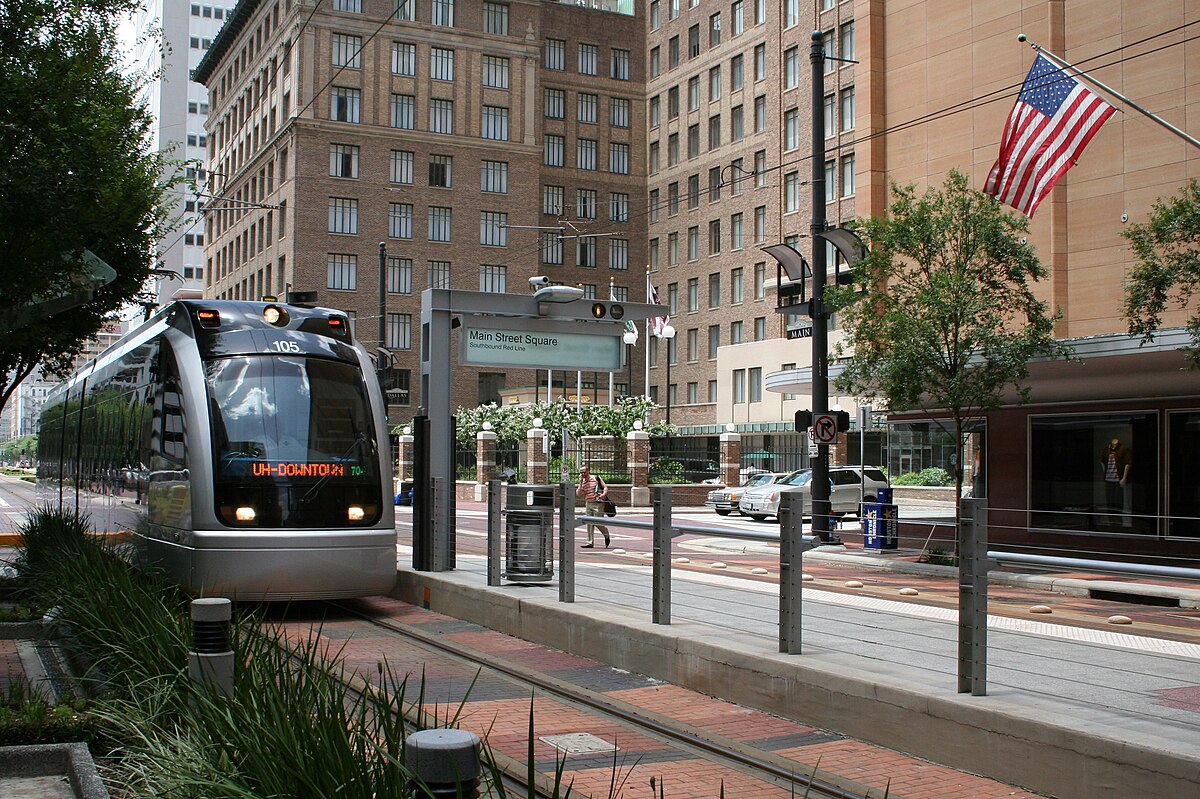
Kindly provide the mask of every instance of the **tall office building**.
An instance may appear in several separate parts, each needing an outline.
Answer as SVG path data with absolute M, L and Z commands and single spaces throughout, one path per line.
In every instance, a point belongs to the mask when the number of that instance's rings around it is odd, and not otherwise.
M 589 297 L 641 300 L 645 280 L 644 19 L 619 3 L 487 2 L 360 0 L 313 2 L 241 0 L 194 75 L 210 89 L 208 144 L 214 191 L 204 206 L 212 239 L 206 244 L 205 283 L 208 296 L 238 299 L 316 291 L 318 303 L 349 311 L 359 340 L 372 350 L 383 346 L 395 359 L 389 399 L 397 418 L 413 413 L 421 401 L 413 375 L 419 373 L 420 294 L 426 287 L 528 293 L 528 278 L 542 274 L 559 283 L 582 286 Z M 547 398 L 548 373 L 462 368 L 454 372 L 454 402 L 465 406 L 515 396 Z M 607 404 L 608 375 L 554 372 L 555 395 Z M 614 377 L 615 394 L 632 392 L 630 374 L 642 378 L 633 367 Z M 385 286 L 380 297 L 381 243 Z M 379 303 L 385 306 L 381 341 Z
M 204 4 L 159 0 L 147 0 L 138 11 L 137 26 L 140 36 L 134 47 L 134 67 L 143 74 L 152 77 L 142 92 L 155 119 L 151 144 L 156 150 L 169 151 L 188 181 L 173 192 L 174 212 L 179 220 L 178 227 L 159 243 L 157 299 L 161 305 L 182 292 L 202 292 L 204 288 L 204 267 L 205 221 L 200 209 L 210 185 L 205 164 L 208 97 L 205 86 L 191 80 L 191 73 L 210 46 L 235 4 L 235 0 L 208 0 Z M 156 29 L 161 29 L 161 39 L 147 34 Z

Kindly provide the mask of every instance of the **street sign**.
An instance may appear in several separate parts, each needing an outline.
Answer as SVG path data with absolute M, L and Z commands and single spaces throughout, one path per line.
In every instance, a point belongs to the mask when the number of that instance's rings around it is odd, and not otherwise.
M 838 430 L 836 413 L 815 413 L 813 419 L 812 438 L 818 444 L 835 444 L 838 440 Z
M 786 339 L 789 340 L 812 337 L 813 331 L 813 327 L 812 322 L 807 322 L 796 326 L 787 328 L 786 333 Z
M 520 320 L 524 324 L 502 325 L 499 319 L 488 319 L 488 327 L 474 326 L 479 323 L 473 320 L 460 329 L 460 361 L 465 364 L 598 371 L 618 371 L 623 368 L 621 326 L 610 323 L 603 334 L 575 332 L 582 326 L 577 323 L 552 323 L 536 320 Z

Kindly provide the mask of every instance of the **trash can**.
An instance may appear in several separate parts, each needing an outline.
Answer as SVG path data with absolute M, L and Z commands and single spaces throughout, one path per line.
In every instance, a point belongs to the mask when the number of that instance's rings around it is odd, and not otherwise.
M 547 582 L 553 577 L 554 485 L 509 484 L 505 486 L 506 493 L 505 514 L 505 551 L 504 578 L 513 582 Z
M 864 503 L 863 524 L 863 534 L 864 548 L 877 551 L 888 550 L 896 550 L 898 546 L 898 510 L 896 505 L 891 503 L 877 502 L 873 503 Z

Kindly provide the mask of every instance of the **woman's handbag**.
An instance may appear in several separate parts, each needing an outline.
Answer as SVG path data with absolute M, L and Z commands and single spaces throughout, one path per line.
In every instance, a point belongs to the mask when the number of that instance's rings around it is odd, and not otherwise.
M 617 513 L 617 509 L 615 503 L 609 499 L 604 499 L 604 515 L 610 517 L 615 517 Z

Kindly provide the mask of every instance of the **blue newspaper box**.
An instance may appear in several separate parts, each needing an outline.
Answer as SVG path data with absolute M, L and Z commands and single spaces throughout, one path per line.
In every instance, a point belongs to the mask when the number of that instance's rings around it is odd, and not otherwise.
M 878 551 L 898 549 L 898 509 L 894 503 L 864 503 L 863 524 L 864 548 Z

